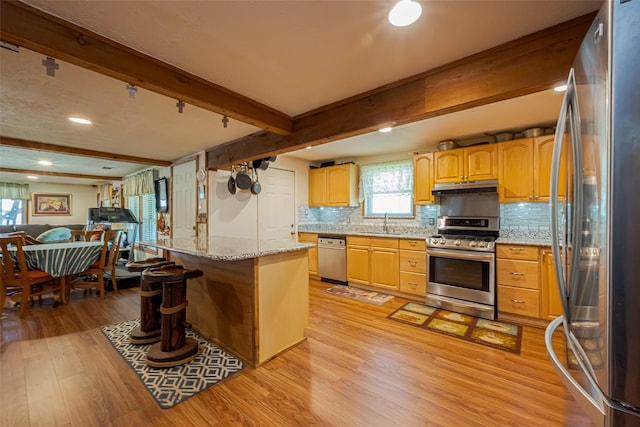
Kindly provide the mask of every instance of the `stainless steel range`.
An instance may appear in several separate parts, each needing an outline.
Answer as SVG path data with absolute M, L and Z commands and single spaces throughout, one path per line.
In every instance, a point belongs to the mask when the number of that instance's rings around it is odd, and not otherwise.
M 460 195 L 441 197 L 441 215 L 437 221 L 438 234 L 427 239 L 427 264 L 428 268 L 426 301 L 427 305 L 489 319 L 495 319 L 496 280 L 495 241 L 499 234 L 499 204 L 495 193 L 482 192 Z

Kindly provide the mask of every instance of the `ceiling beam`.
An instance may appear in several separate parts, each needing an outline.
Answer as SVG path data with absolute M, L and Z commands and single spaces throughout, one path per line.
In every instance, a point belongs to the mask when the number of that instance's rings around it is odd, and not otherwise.
M 73 178 L 86 179 L 106 181 L 122 181 L 124 177 L 118 176 L 108 176 L 92 175 L 69 173 L 34 170 L 25 169 L 21 169 L 7 168 L 0 167 L 0 172 L 11 173 L 26 174 L 33 175 L 52 176 Z
M 0 145 L 49 152 L 104 159 L 108 160 L 150 165 L 157 166 L 171 166 L 173 162 L 162 160 L 124 155 L 115 153 L 92 150 L 51 144 L 0 136 Z
M 293 133 L 285 136 L 264 132 L 251 135 L 206 150 L 206 164 L 208 169 L 216 169 L 255 159 L 288 152 L 375 131 L 381 127 L 402 125 L 454 112 L 545 90 L 565 81 L 576 53 L 595 15 L 592 13 L 523 37 L 420 74 L 329 105 L 294 118 Z
M 292 131 L 292 121 L 291 117 L 270 107 L 189 73 L 78 26 L 51 15 L 20 2 L 3 0 L 1 5 L 2 11 L 0 15 L 0 37 L 3 41 L 12 43 L 23 47 L 164 95 L 275 133 L 286 135 Z

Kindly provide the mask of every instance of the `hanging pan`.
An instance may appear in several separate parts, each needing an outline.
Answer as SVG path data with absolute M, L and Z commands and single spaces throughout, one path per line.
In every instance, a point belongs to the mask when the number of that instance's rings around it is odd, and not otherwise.
M 243 190 L 245 190 L 249 189 L 252 185 L 253 181 L 251 177 L 247 171 L 247 169 L 246 165 L 243 165 L 241 170 L 236 176 L 236 183 L 237 187 Z
M 227 183 L 227 186 L 228 190 L 232 195 L 236 193 L 236 182 L 234 177 L 234 173 L 235 171 L 233 167 L 233 165 L 231 169 L 231 174 Z
M 261 185 L 258 180 L 258 176 L 257 169 L 255 171 L 255 175 L 256 179 L 255 180 L 252 184 L 251 189 L 251 193 L 255 195 L 258 195 L 261 191 Z

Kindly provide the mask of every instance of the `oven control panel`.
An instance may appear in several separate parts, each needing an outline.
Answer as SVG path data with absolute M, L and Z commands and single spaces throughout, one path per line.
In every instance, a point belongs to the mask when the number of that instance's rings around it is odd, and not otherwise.
M 429 237 L 426 242 L 428 247 L 437 248 L 459 249 L 476 251 L 491 252 L 495 250 L 495 239 L 491 237 L 459 236 L 451 236 L 438 235 Z

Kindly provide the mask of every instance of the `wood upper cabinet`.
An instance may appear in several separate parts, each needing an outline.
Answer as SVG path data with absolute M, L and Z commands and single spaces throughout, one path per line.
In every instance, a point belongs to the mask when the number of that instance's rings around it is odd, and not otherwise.
M 499 164 L 499 194 L 501 202 L 548 202 L 550 193 L 550 180 L 554 141 L 554 135 L 546 135 L 540 137 L 515 140 L 498 144 Z M 559 177 L 559 198 L 564 197 L 566 193 L 567 169 L 562 167 Z M 569 146 L 565 143 L 560 164 L 564 164 L 567 158 L 565 153 Z
M 310 169 L 308 177 L 309 185 L 308 195 L 309 199 L 309 207 L 314 207 L 325 206 L 327 202 L 327 168 L 319 168 L 317 169 Z
M 473 180 L 477 180 L 494 179 L 498 178 L 497 144 L 488 144 L 443 151 L 434 152 L 434 183 L 458 182 Z
M 545 135 L 534 139 L 534 171 L 533 178 L 534 182 L 533 197 L 533 201 L 549 201 L 551 176 L 551 168 L 555 135 Z M 560 199 L 566 195 L 567 178 L 567 168 L 561 168 L 559 178 L 558 194 Z M 561 159 L 561 166 L 567 161 L 566 152 L 569 148 L 569 144 L 564 144 Z
M 414 173 L 414 204 L 424 204 L 433 203 L 434 199 L 432 194 L 433 184 L 433 175 L 434 171 L 433 162 L 433 153 L 424 153 L 422 154 L 414 155 L 413 159 Z
M 314 276 L 318 276 L 318 250 L 317 246 L 308 249 L 308 265 L 309 275 Z M 314 233 L 298 232 L 298 242 L 313 243 L 317 245 L 318 241 L 318 234 Z
M 347 279 L 350 283 L 361 284 L 389 289 L 398 289 L 399 279 L 399 240 L 386 238 L 373 238 L 357 236 L 347 236 Z
M 309 170 L 309 207 L 330 206 L 358 206 L 357 193 L 358 175 L 358 167 L 353 164 L 344 164 L 342 165 L 333 166 L 316 169 Z
M 543 249 L 541 253 L 541 317 L 545 320 L 551 320 L 563 314 L 563 309 L 558 286 L 555 270 L 553 256 L 551 249 Z
M 533 201 L 533 138 L 527 138 L 504 142 L 498 144 L 499 184 L 499 198 L 500 202 L 510 202 Z

